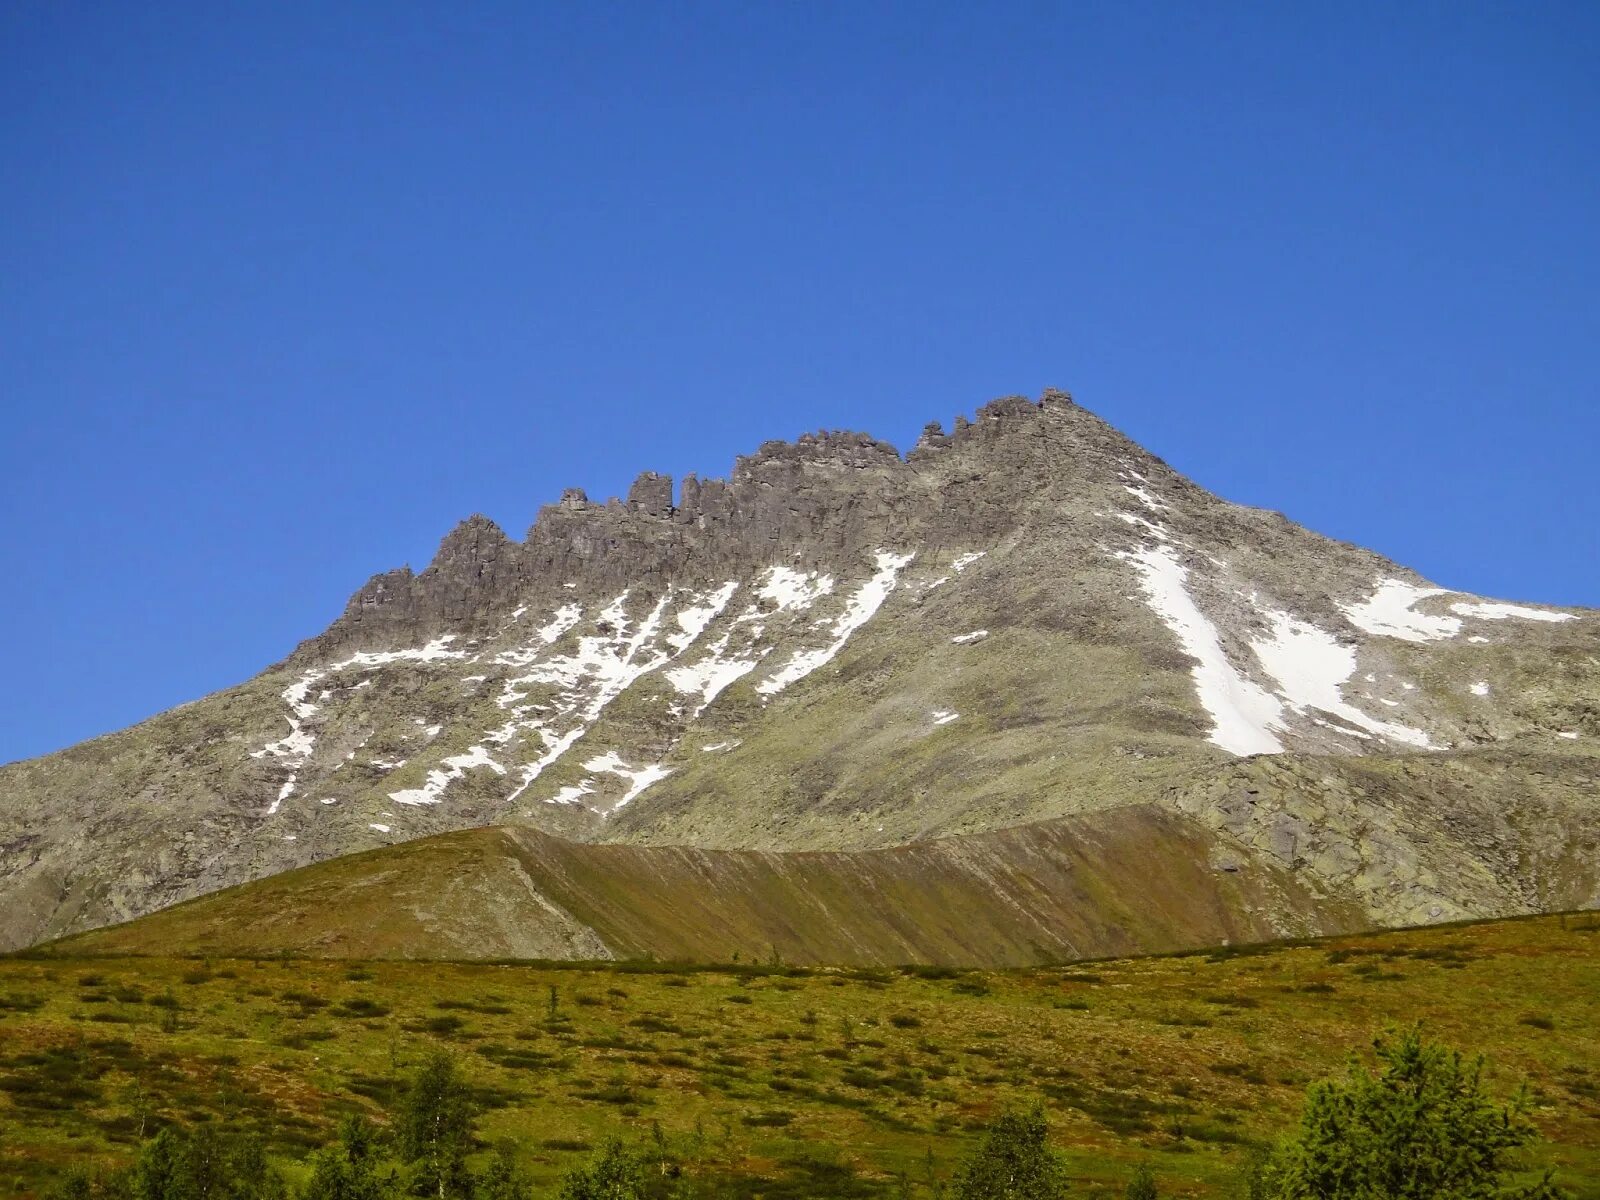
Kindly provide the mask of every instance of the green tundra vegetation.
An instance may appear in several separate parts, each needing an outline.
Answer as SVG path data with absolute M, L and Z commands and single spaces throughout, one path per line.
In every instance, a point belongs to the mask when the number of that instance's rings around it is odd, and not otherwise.
M 0 961 L 0 1195 L 166 1200 L 388 1200 L 392 1197 L 704 1200 L 1235 1196 L 1252 1200 L 1600 1197 L 1600 917 L 1585 913 L 1019 971 L 801 969 L 776 963 L 588 965 L 18 956 Z

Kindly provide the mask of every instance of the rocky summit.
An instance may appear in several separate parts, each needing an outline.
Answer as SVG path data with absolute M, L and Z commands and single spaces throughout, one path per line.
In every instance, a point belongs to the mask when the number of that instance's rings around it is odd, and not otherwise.
M 927 431 L 907 454 L 862 433 L 824 433 L 763 445 L 722 480 L 641 475 L 626 497 L 596 504 L 574 489 L 543 509 L 522 542 L 476 516 L 449 533 L 429 567 L 373 577 L 331 626 L 252 680 L 115 734 L 0 770 L 0 947 L 13 948 L 134 918 L 203 894 L 347 855 L 478 827 L 509 827 L 489 869 L 481 843 L 436 837 L 427 853 L 361 855 L 362 868 L 285 877 L 270 910 L 295 908 L 293 880 L 307 878 L 321 914 L 281 949 L 359 953 L 713 954 L 740 938 L 833 958 L 1015 961 L 1594 906 L 1600 902 L 1600 615 L 1453 593 L 1380 556 L 1209 494 L 1057 391 L 1004 399 Z M 407 938 L 379 939 L 385 895 L 406 912 Z M 213 931 L 263 907 L 209 902 Z

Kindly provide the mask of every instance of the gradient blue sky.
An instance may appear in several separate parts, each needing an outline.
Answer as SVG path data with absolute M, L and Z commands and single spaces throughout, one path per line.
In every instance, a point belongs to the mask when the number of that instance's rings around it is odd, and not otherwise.
M 481 510 L 518 535 L 563 485 L 614 494 L 643 468 L 718 475 L 761 440 L 824 426 L 867 429 L 906 447 L 921 427 L 1003 394 L 1061 386 L 1208 487 L 1387 553 L 1451 587 L 1546 602 L 1599 604 L 1600 5 L 1582 4 L 329 4 L 116 4 L 13 0 L 0 8 L 0 631 L 0 760 L 47 751 L 244 679 L 326 625 L 368 574 L 408 561 L 420 568 L 455 520 Z

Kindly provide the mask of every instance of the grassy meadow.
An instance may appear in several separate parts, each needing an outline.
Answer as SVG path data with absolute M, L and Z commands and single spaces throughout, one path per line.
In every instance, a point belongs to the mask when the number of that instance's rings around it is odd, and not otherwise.
M 1150 1164 L 1164 1196 L 1234 1196 L 1251 1147 L 1291 1127 L 1309 1081 L 1338 1071 L 1387 1024 L 1421 1021 L 1429 1036 L 1491 1057 L 1491 1082 L 1504 1095 L 1528 1080 L 1545 1143 L 1539 1157 L 1577 1197 L 1600 1197 L 1600 915 L 1577 914 L 1021 971 L 796 969 L 773 964 L 681 967 L 668 964 L 573 965 L 21 956 L 0 960 L 0 1195 L 36 1196 L 73 1164 L 126 1162 L 141 1139 L 168 1122 L 260 1130 L 287 1173 L 353 1109 L 382 1118 L 403 1079 L 434 1048 L 448 1048 L 475 1089 L 484 1142 L 511 1137 L 535 1179 L 549 1186 L 611 1133 L 634 1140 L 708 1196 L 840 1198 L 932 1195 L 988 1119 L 1005 1107 L 1041 1100 L 1080 1196 L 1119 1195 L 1137 1164 Z

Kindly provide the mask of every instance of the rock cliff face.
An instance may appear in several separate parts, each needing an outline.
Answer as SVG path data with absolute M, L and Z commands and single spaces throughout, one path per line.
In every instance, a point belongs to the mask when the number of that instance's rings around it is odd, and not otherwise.
M 878 849 L 1060 818 L 1154 806 L 1207 830 L 1209 869 L 1286 872 L 1329 909 L 1384 924 L 1597 903 L 1600 623 L 1593 612 L 1494 602 L 1437 588 L 1397 564 L 1206 493 L 1057 391 L 1034 401 L 1012 396 L 927 431 L 907 455 L 862 433 L 822 433 L 764 445 L 722 480 L 640 475 L 625 499 L 599 504 L 570 489 L 517 542 L 481 516 L 453 529 L 426 570 L 374 576 L 330 628 L 252 681 L 115 735 L 0 771 L 0 945 L 13 946 L 139 914 L 190 896 L 357 850 L 479 825 L 523 825 L 577 840 L 765 851 Z
M 558 503 L 544 507 L 522 543 L 513 542 L 488 518 L 472 516 L 447 535 L 432 563 L 417 576 L 404 569 L 375 576 L 352 598 L 344 614 L 326 633 L 302 646 L 295 661 L 309 661 L 345 650 L 380 648 L 402 639 L 423 643 L 438 632 L 486 629 L 528 599 L 555 599 L 566 581 L 593 592 L 713 583 L 779 563 L 799 569 L 867 567 L 885 544 L 915 544 L 932 549 L 997 541 L 1013 529 L 1042 470 L 1070 487 L 1074 470 L 1085 476 L 1113 461 L 1156 461 L 1059 392 L 1049 392 L 1036 404 L 1020 397 L 996 400 L 950 437 L 928 433 L 904 461 L 893 446 L 864 434 L 826 431 L 763 444 L 754 455 L 737 458 L 729 480 L 685 478 L 675 504 L 673 479 L 647 470 L 632 484 L 625 502 L 592 503 L 580 489 L 568 489 Z

